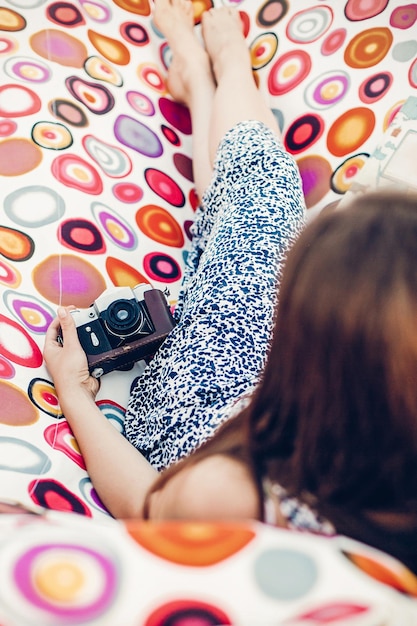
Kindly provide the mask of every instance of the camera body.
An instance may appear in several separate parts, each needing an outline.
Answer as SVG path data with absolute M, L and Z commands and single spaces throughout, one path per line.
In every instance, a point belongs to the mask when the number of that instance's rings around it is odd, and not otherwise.
M 140 360 L 149 361 L 175 325 L 165 295 L 144 282 L 134 287 L 117 287 L 104 291 L 89 308 L 71 311 L 77 330 L 78 337 L 87 357 L 90 374 L 97 378 L 116 369 L 127 369 Z

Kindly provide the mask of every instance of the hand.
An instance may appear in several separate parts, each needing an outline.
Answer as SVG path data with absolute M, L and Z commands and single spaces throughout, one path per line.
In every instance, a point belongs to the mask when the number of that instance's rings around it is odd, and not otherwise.
M 43 355 L 45 363 L 52 378 L 59 398 L 65 393 L 69 395 L 78 387 L 86 389 L 94 399 L 99 389 L 99 381 L 89 375 L 87 359 L 79 341 L 75 324 L 72 316 L 69 312 L 76 307 L 58 307 L 58 316 L 53 320 L 48 329 L 46 335 Z M 58 336 L 61 332 L 63 343 L 58 341 Z

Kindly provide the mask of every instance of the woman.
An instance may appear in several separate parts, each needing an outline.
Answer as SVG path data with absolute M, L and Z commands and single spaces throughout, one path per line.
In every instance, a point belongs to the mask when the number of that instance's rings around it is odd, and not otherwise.
M 217 435 L 187 460 L 167 470 L 153 486 L 146 505 L 148 516 L 165 516 L 164 503 L 171 497 L 181 511 L 197 492 L 200 499 L 194 510 L 189 503 L 189 513 L 197 515 L 205 497 L 217 504 L 225 491 L 233 502 L 234 489 L 241 500 L 252 503 L 254 517 L 292 528 L 329 533 L 342 533 L 392 554 L 417 572 L 417 197 L 385 192 L 362 197 L 346 210 L 321 216 L 307 226 L 289 253 L 281 285 L 274 336 L 262 379 L 248 407 L 219 430 Z M 219 483 L 214 487 L 208 474 L 216 469 L 212 461 L 226 457 L 247 471 L 246 478 L 239 483 L 218 475 Z M 214 513 L 221 518 L 228 505 L 225 498 Z
M 186 456 L 214 434 L 258 383 L 271 337 L 277 289 L 286 253 L 304 225 L 305 210 L 299 174 L 293 159 L 285 151 L 280 141 L 277 122 L 255 85 L 239 15 L 234 9 L 222 8 L 205 12 L 202 19 L 203 48 L 195 32 L 192 3 L 188 0 L 156 0 L 154 18 L 158 29 L 167 36 L 173 57 L 168 76 L 168 86 L 174 98 L 188 104 L 193 122 L 193 165 L 197 190 L 203 202 L 196 216 L 192 245 L 185 274 L 185 282 L 176 312 L 178 323 L 134 386 L 125 417 L 125 438 L 119 435 L 96 406 L 97 381 L 89 377 L 85 356 L 80 347 L 72 318 L 67 309 L 61 307 L 47 334 L 44 357 L 59 397 L 61 408 L 76 437 L 95 488 L 112 514 L 118 518 L 142 515 L 144 496 L 161 469 Z M 61 325 L 63 346 L 56 339 Z
M 62 308 L 46 339 L 45 356 L 65 413 L 78 440 L 94 485 L 114 516 L 143 515 L 152 518 L 256 518 L 279 525 L 326 533 L 341 532 L 394 554 L 417 573 L 417 280 L 416 261 L 417 225 L 417 199 L 400 194 L 365 196 L 349 209 L 320 216 L 304 230 L 288 254 L 280 292 L 272 341 L 260 383 L 258 370 L 242 388 L 232 369 L 226 371 L 231 389 L 238 388 L 236 395 L 218 392 L 214 402 L 198 405 L 203 425 L 206 412 L 221 429 L 193 454 L 159 474 L 107 421 L 94 406 L 94 381 L 90 379 L 71 318 Z M 279 280 L 284 247 L 288 248 L 302 224 L 302 202 L 297 205 L 299 178 L 287 179 L 294 166 L 277 142 L 275 124 L 252 90 L 248 69 L 242 62 L 242 39 L 229 9 L 207 15 L 202 27 L 210 54 L 210 24 L 220 33 L 228 31 L 238 61 L 218 45 L 212 55 L 217 84 L 211 106 L 220 133 L 203 135 L 220 142 L 215 178 L 224 168 L 233 174 L 222 188 L 227 208 L 220 207 L 200 261 L 190 278 L 179 327 L 190 328 L 195 321 L 188 316 L 200 284 L 199 271 L 210 272 L 217 255 L 225 252 L 217 237 L 223 226 L 231 237 L 229 213 L 241 215 L 232 225 L 245 232 L 254 230 L 277 251 L 266 265 L 261 255 L 261 266 Z M 232 58 L 229 80 L 247 88 L 257 104 L 250 114 L 245 109 L 251 97 L 240 98 L 235 109 L 226 98 L 221 114 L 216 115 L 216 94 L 229 93 L 222 79 L 222 57 L 228 69 Z M 154 384 L 150 378 L 175 349 L 168 339 L 149 369 L 129 407 L 127 426 L 138 397 Z M 194 64 L 197 48 L 192 62 L 182 59 L 181 81 L 172 70 L 169 84 L 174 96 L 191 104 L 199 97 L 199 90 L 184 96 L 188 63 Z M 252 227 L 246 220 L 252 200 L 251 173 L 269 216 Z M 244 143 L 249 163 L 242 158 L 235 169 L 236 138 L 253 136 L 259 133 L 261 141 Z M 188 6 L 183 1 L 169 5 L 169 20 L 188 14 Z M 254 389 L 249 402 L 230 420 L 232 403 Z M 171 42 L 179 70 L 184 34 Z M 273 239 L 267 223 L 279 213 L 279 237 Z M 250 247 L 243 255 L 256 265 L 259 254 Z M 200 169 L 200 192 L 207 182 L 209 167 Z M 263 145 L 266 139 L 275 159 L 271 168 Z M 56 343 L 58 323 L 63 327 L 64 347 Z M 240 119 L 260 118 L 264 124 L 239 124 Z M 251 281 L 260 273 L 250 274 L 250 263 L 244 267 Z M 179 401 L 178 411 L 187 415 L 187 407 Z M 166 429 L 178 426 L 169 419 Z M 268 176 L 261 177 L 260 162 Z M 214 363 L 210 352 L 205 364 Z M 207 145 L 202 137 L 197 149 Z M 275 284 L 268 279 L 262 289 Z M 260 311 L 270 311 L 265 302 Z M 270 343 L 262 342 L 264 353 Z M 166 0 L 158 0 L 157 10 Z M 156 383 L 163 385 L 162 374 Z M 228 122 L 221 125 L 225 113 Z

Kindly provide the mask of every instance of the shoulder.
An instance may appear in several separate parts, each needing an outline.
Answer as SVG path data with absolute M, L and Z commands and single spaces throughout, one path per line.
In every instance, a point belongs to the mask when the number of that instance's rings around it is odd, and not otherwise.
M 151 496 L 150 503 L 150 517 L 164 519 L 256 519 L 259 515 L 259 497 L 255 483 L 247 466 L 241 462 L 224 455 L 217 454 L 205 458 L 194 464 L 186 465 L 165 484 L 162 489 Z

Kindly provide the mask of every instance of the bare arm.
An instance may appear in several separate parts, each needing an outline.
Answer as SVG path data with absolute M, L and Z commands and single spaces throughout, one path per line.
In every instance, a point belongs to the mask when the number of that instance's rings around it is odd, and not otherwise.
M 46 335 L 44 351 L 44 359 L 55 386 L 59 399 L 61 408 L 75 436 L 93 484 L 103 503 L 115 518 L 141 517 L 145 495 L 158 474 L 148 462 L 112 425 L 95 404 L 95 397 L 99 386 L 98 381 L 89 375 L 86 357 L 79 343 L 74 322 L 68 308 L 59 307 L 58 316 L 51 324 Z M 62 330 L 63 347 L 57 341 L 59 326 Z
M 193 464 L 185 465 L 178 473 L 174 474 L 162 488 L 151 495 L 149 502 L 149 518 L 154 519 L 240 520 L 253 519 L 260 519 L 260 506 L 259 495 L 252 476 L 246 465 L 225 455 L 213 454 Z

